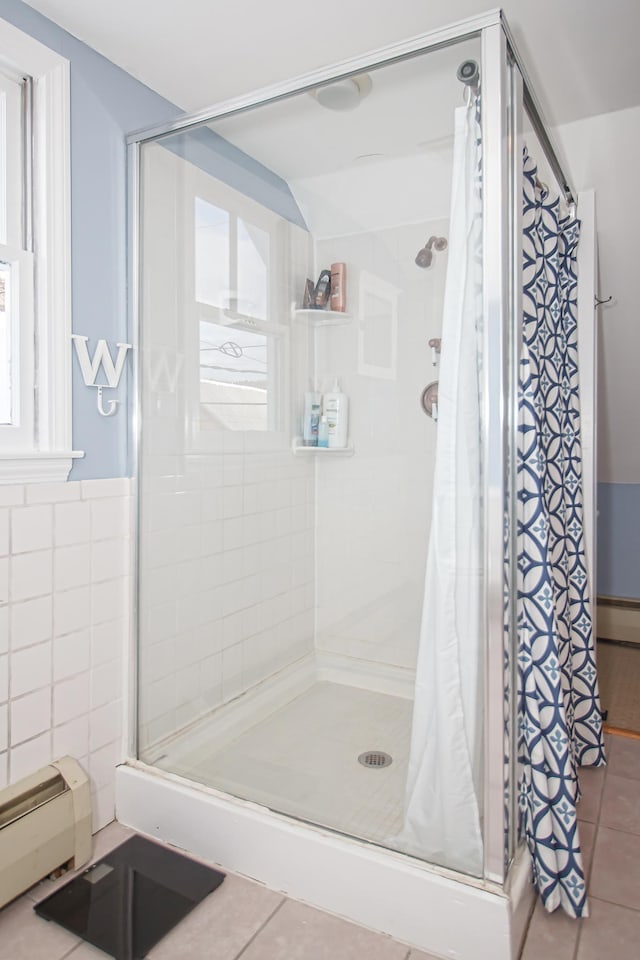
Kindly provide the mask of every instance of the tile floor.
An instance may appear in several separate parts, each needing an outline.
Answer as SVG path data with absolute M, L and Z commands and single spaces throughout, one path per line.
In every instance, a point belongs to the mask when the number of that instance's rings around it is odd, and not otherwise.
M 558 911 L 551 915 L 545 913 L 538 903 L 532 917 L 521 960 L 604 960 L 609 957 L 619 960 L 636 960 L 640 955 L 640 741 L 611 735 L 608 739 L 608 767 L 581 771 L 582 799 L 578 809 L 581 839 L 588 883 L 590 918 L 576 922 Z
M 598 680 L 602 707 L 608 711 L 608 725 L 632 731 L 640 731 L 640 699 L 637 694 L 640 689 L 640 644 L 624 644 L 598 639 L 597 648 Z
M 538 905 L 533 914 L 521 960 L 636 960 L 640 953 L 640 742 L 612 736 L 609 743 L 609 768 L 583 772 L 583 798 L 580 807 L 582 841 L 589 874 L 591 918 L 576 923 L 558 912 L 548 916 Z M 223 885 L 197 908 L 149 954 L 149 960 L 287 960 L 390 960 L 434 960 L 428 954 L 297 902 L 243 878 L 229 874 Z M 60 928 L 37 917 L 32 906 L 67 878 L 42 882 L 0 912 L 0 960 L 104 960 L 104 955 Z M 131 833 L 115 822 L 96 835 L 94 856 L 96 860 Z

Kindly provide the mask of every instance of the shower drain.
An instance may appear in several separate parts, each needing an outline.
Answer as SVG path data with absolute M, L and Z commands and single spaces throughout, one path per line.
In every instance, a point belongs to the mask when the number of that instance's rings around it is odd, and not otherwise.
M 382 751 L 368 751 L 359 755 L 358 762 L 363 765 L 369 767 L 377 768 L 388 767 L 392 762 L 392 756 Z

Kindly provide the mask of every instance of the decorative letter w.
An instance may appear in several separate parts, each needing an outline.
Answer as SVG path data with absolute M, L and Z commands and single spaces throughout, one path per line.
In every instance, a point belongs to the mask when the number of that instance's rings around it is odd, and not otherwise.
M 113 388 L 117 387 L 121 376 L 128 350 L 131 349 L 131 344 L 117 343 L 118 351 L 117 357 L 114 363 L 106 340 L 102 339 L 97 341 L 95 352 L 92 360 L 90 359 L 87 345 L 88 337 L 74 334 L 72 337 L 83 376 L 85 386 L 95 386 L 101 364 L 107 380 L 106 386 Z

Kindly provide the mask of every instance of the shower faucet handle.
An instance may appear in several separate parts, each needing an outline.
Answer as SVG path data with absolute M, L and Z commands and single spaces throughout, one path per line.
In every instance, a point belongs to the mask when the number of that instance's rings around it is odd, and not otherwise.
M 441 338 L 431 338 L 428 342 L 429 347 L 431 348 L 432 356 L 432 365 L 436 366 L 438 362 L 440 351 L 441 353 Z

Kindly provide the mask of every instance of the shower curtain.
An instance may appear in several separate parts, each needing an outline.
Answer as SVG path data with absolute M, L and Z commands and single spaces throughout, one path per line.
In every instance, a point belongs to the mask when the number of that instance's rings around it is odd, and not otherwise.
M 598 766 L 605 763 L 584 546 L 577 352 L 576 255 L 580 223 L 574 218 L 559 219 L 559 200 L 538 183 L 536 165 L 524 151 L 524 302 L 523 339 L 519 379 L 518 522 L 518 695 L 520 780 L 519 785 L 520 826 L 531 851 L 535 881 L 547 911 L 560 906 L 571 916 L 587 916 L 586 895 L 576 811 L 579 794 L 577 766 Z
M 449 249 L 443 316 L 432 521 L 428 550 L 424 602 L 418 658 L 404 826 L 395 842 L 399 848 L 436 863 L 476 875 L 482 874 L 482 844 L 480 814 L 483 722 L 481 605 L 483 592 L 480 517 L 480 401 L 479 380 L 482 308 L 480 127 L 474 98 L 466 107 L 456 109 Z

